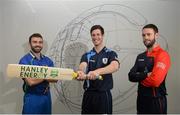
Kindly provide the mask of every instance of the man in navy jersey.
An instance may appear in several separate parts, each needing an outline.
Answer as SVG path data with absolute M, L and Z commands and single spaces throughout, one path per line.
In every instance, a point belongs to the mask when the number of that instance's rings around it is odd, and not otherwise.
M 51 114 L 51 98 L 49 86 L 49 82 L 56 82 L 56 80 L 51 80 L 37 79 L 29 78 L 25 78 L 23 79 L 24 83 L 23 85 L 24 97 L 24 101 L 22 113 L 25 114 Z M 29 45 L 31 49 L 29 53 L 28 53 L 20 59 L 19 64 L 29 65 L 46 66 L 53 67 L 54 65 L 52 60 L 46 56 L 41 53 L 42 47 L 43 49 L 43 37 L 38 33 L 33 33 L 29 38 Z
M 110 91 L 113 87 L 113 82 L 112 73 L 118 70 L 120 66 L 120 63 L 119 63 L 117 54 L 113 51 L 105 47 L 104 42 L 103 44 L 104 31 L 103 27 L 99 25 L 95 25 L 91 28 L 90 32 L 94 46 L 93 49 L 83 55 L 80 62 L 78 74 L 79 75 L 78 80 L 85 80 L 84 82 L 84 86 L 83 86 L 85 91 L 83 96 L 82 107 L 82 114 L 94 114 L 92 113 L 101 114 L 112 114 L 112 96 Z M 98 76 L 102 76 L 103 80 L 101 80 L 97 79 Z

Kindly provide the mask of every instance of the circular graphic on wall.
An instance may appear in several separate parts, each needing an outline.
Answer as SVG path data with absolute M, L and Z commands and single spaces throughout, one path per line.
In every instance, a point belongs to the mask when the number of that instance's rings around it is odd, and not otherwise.
M 130 7 L 124 5 L 116 4 L 105 4 L 103 5 L 97 6 L 87 10 L 74 19 L 62 30 L 58 34 L 51 47 L 50 54 L 51 57 L 54 61 L 56 67 L 71 68 L 76 71 L 78 67 L 81 57 L 84 53 L 92 49 L 93 45 L 91 39 L 90 32 L 90 28 L 94 25 L 99 24 L 97 25 L 102 25 L 105 30 L 104 42 L 107 47 L 115 51 L 118 55 L 118 59 L 121 64 L 120 70 L 113 74 L 114 83 L 114 87 L 112 91 L 113 99 L 113 113 L 126 113 L 135 109 L 137 85 L 128 81 L 128 73 L 131 68 L 134 64 L 137 55 L 145 50 L 145 48 L 143 44 L 141 35 L 140 31 L 143 25 L 147 24 L 148 20 L 141 14 L 136 10 Z M 71 113 L 80 113 L 81 109 L 81 105 L 83 93 L 84 92 L 83 87 L 83 82 L 74 80 L 72 81 L 58 81 L 55 87 L 59 101 L 64 104 L 64 106 L 68 108 Z M 159 41 L 165 49 L 169 49 L 165 38 L 161 36 Z

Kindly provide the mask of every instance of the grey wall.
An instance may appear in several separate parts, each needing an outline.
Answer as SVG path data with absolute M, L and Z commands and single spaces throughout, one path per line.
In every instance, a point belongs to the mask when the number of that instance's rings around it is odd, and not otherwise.
M 178 98 L 180 94 L 179 90 L 180 86 L 180 73 L 178 69 L 180 68 L 180 50 L 179 46 L 180 40 L 180 18 L 179 7 L 180 3 L 179 0 L 175 1 L 167 0 L 153 0 L 149 1 L 135 0 L 118 0 L 110 2 L 106 0 L 102 3 L 101 0 L 97 1 L 93 0 L 89 1 L 73 0 L 64 1 L 38 0 L 0 0 L 0 53 L 1 51 L 0 61 L 0 113 L 21 113 L 23 94 L 21 87 L 22 81 L 18 79 L 11 79 L 7 78 L 5 73 L 7 64 L 12 63 L 18 63 L 19 58 L 23 55 L 28 52 L 27 42 L 30 35 L 35 32 L 40 32 L 44 37 L 45 41 L 45 49 L 43 52 L 48 55 L 52 54 L 52 50 L 49 49 L 54 45 L 56 45 L 53 41 L 58 38 L 57 34 L 66 28 L 68 30 L 71 26 L 67 26 L 71 21 L 75 23 L 77 17 L 83 12 L 94 7 L 104 4 L 120 4 L 136 10 L 144 16 L 147 22 L 145 23 L 153 23 L 157 24 L 160 30 L 160 34 L 165 37 L 168 43 L 170 56 L 172 61 L 172 65 L 167 77 L 168 101 L 168 113 L 180 113 L 180 102 Z M 118 22 L 118 27 L 120 28 L 120 32 L 115 35 L 110 33 L 106 34 L 105 40 L 107 45 L 109 47 L 115 43 L 119 44 L 122 48 L 125 47 L 125 52 L 128 47 L 132 46 L 142 49 L 144 48 L 142 42 L 140 30 L 142 26 L 133 26 L 125 21 L 124 18 L 119 18 L 123 20 Z M 133 85 L 127 81 L 127 73 L 129 69 L 133 64 L 135 55 L 132 55 L 133 58 L 127 58 L 131 60 L 126 64 L 123 62 L 120 70 L 115 75 L 115 85 L 112 91 L 115 98 L 118 94 L 118 90 L 123 91 L 128 87 Z M 133 96 L 128 96 L 125 100 L 122 95 L 118 98 L 123 98 L 125 101 L 113 107 L 117 113 L 135 113 L 135 107 L 136 93 L 133 93 Z M 57 92 L 52 84 L 53 113 L 71 113 L 67 106 L 63 97 L 57 97 Z M 113 23 L 104 20 L 109 20 L 104 14 L 102 17 L 92 17 L 93 22 L 102 24 L 107 29 L 117 25 L 110 25 Z M 133 13 L 138 13 L 123 7 L 121 5 L 122 9 L 118 11 L 122 14 L 121 10 L 125 12 L 124 14 L 135 22 L 138 23 L 143 22 Z M 69 82 L 67 83 L 61 82 L 67 85 L 71 83 L 72 86 L 67 91 L 75 93 L 73 87 L 77 88 L 77 82 Z M 85 43 L 89 49 L 92 45 L 91 42 L 85 42 L 79 38 L 79 42 Z M 110 8 L 106 7 L 101 7 L 100 10 L 105 9 L 117 9 L 114 7 Z M 124 53 L 120 53 L 120 62 Z M 84 38 L 90 38 L 89 33 Z M 76 114 L 81 110 L 77 109 Z M 70 62 L 73 58 L 68 58 Z M 72 98 L 72 101 L 78 102 L 77 101 Z M 87 27 L 90 25 L 88 21 Z M 108 40 L 110 36 L 111 41 Z M 63 45 L 60 43 L 59 47 Z M 133 91 L 137 90 L 135 87 Z M 68 48 L 68 44 L 67 46 L 64 48 Z
M 180 33 L 179 35 L 180 27 L 179 20 L 180 14 L 178 9 L 179 9 L 178 7 L 180 3 L 179 1 L 175 1 L 177 2 L 172 2 L 172 8 L 171 13 L 172 15 L 169 17 L 167 17 L 168 22 L 164 24 L 164 26 L 168 26 L 166 28 L 171 34 L 167 35 L 168 39 L 169 37 L 169 43 L 170 51 L 172 66 L 170 70 L 171 70 L 168 77 L 167 78 L 167 84 L 169 105 L 167 106 L 173 111 L 177 111 L 177 113 L 180 113 L 179 106 L 180 101 L 178 100 L 177 99 L 177 98 L 180 94 L 178 91 L 180 86 L 179 83 L 179 74 L 180 76 L 179 69 L 179 63 L 180 65 L 178 58 L 179 60 L 180 53 L 180 49 L 178 45 L 176 45 L 176 42 L 179 41 Z
M 2 47 L 3 43 L 3 39 L 2 36 L 3 38 L 2 34 L 3 32 L 2 33 L 3 28 L 2 21 L 3 16 L 2 18 L 2 11 L 3 13 L 2 8 L 3 10 L 2 5 L 2 1 L 0 1 L 0 54 L 1 52 L 0 61 L 0 78 L 4 77 L 3 76 L 2 73 L 3 75 L 2 67 L 3 57 L 2 53 L 3 49 L 2 51 L 3 45 Z M 2 88 L 0 88 L 0 94 L 2 94 Z M 2 100 L 0 100 L 0 105 L 2 102 Z M 2 109 L 0 109 L 0 110 L 2 113 Z M 2 82 L 3 81 L 0 82 L 1 84 Z M 1 87 L 2 87 L 2 86 L 1 85 Z
M 180 24 L 178 21 L 177 25 L 178 23 L 178 30 L 177 28 L 178 35 L 177 40 L 178 38 L 177 42 L 180 43 L 180 38 L 179 40 L 180 36 Z M 178 76 L 180 76 L 180 72 L 176 72 L 178 73 L 177 76 L 177 88 L 176 89 L 178 90 L 180 86 L 179 81 L 180 81 L 180 77 Z M 178 50 L 176 54 L 177 55 L 177 59 L 180 59 L 180 50 L 179 45 L 176 45 L 176 46 Z M 180 20 L 180 12 L 178 11 L 178 7 L 177 8 L 176 12 L 177 10 L 177 20 Z M 180 65 L 180 61 L 177 60 L 177 70 L 175 71 L 179 71 Z M 180 92 L 176 92 L 178 93 L 178 98 L 180 96 Z M 178 102 L 176 102 L 176 106 L 179 106 L 178 104 L 180 103 Z M 178 4 L 177 4 L 177 6 L 180 6 Z M 176 110 L 179 111 L 180 114 L 180 110 Z
M 1 40 L 0 45 L 0 49 L 1 53 L 2 51 L 3 46 L 2 48 L 3 43 L 2 40 L 3 40 L 2 36 L 3 37 L 2 33 L 3 35 L 3 1 L 0 1 L 0 28 L 1 26 L 0 31 L 0 42 Z M 2 57 L 4 56 L 0 56 L 0 65 L 2 61 Z
M 0 42 L 0 52 L 2 52 L 2 33 L 4 33 L 2 32 L 3 29 L 2 29 L 2 1 L 0 2 L 0 26 L 1 28 L 0 28 L 0 40 L 1 42 Z M 2 56 L 0 56 L 0 66 L 2 61 Z M 2 70 L 0 69 L 0 70 Z M 1 68 L 1 67 L 0 67 Z

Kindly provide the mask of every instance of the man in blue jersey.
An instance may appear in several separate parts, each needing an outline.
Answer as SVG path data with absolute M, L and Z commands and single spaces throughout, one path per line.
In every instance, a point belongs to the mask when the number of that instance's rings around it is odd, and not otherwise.
M 51 114 L 51 97 L 50 93 L 49 84 L 51 82 L 56 82 L 58 81 L 54 80 L 36 79 L 30 78 L 25 78 L 23 79 L 24 83 L 23 85 L 24 97 L 24 101 L 22 113 L 25 114 Z M 41 51 L 43 47 L 43 37 L 38 33 L 33 33 L 29 38 L 29 45 L 31 49 L 29 53 L 28 53 L 20 59 L 19 64 L 29 65 L 46 66 L 53 67 L 54 65 L 52 60 L 46 56 L 41 53 Z
M 113 82 L 112 73 L 118 70 L 120 66 L 120 62 L 116 59 L 118 58 L 117 54 L 113 51 L 105 47 L 104 42 L 103 44 L 104 31 L 103 27 L 99 25 L 95 25 L 91 28 L 90 32 L 94 46 L 94 48 L 82 56 L 81 61 L 79 67 L 78 76 L 79 74 L 78 80 L 85 80 L 84 85 L 85 93 L 84 91 L 82 106 L 82 114 L 112 114 L 112 96 L 110 91 L 113 87 Z M 97 77 L 101 75 L 103 78 L 103 80 L 98 80 Z

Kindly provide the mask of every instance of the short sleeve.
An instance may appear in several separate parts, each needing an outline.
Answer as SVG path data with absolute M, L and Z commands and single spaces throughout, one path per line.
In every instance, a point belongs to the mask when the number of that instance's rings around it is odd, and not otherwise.
M 111 63 L 113 61 L 117 61 L 119 64 L 118 57 L 118 56 L 116 52 L 112 51 L 111 51 L 109 55 L 109 62 Z
M 28 65 L 30 63 L 27 61 L 23 58 L 21 58 L 19 62 L 19 64 Z
M 54 67 L 54 64 L 52 60 L 48 57 L 46 57 L 48 63 L 48 67 Z
M 88 64 L 87 53 L 86 53 L 84 54 L 83 54 L 81 58 L 80 63 L 85 62 L 87 62 Z

